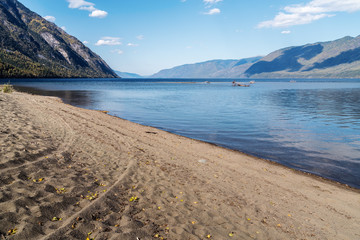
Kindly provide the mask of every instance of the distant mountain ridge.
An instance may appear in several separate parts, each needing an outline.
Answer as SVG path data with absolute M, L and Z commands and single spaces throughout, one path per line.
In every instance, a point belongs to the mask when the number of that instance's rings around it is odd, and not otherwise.
M 258 61 L 262 57 L 255 57 L 251 58 L 246 58 L 239 60 L 233 60 L 235 59 L 227 60 L 212 60 L 198 63 L 181 65 L 170 69 L 166 69 L 152 75 L 151 78 L 220 78 L 231 77 L 235 74 L 236 76 L 243 69 L 242 73 L 254 62 Z M 231 69 L 237 69 L 233 74 Z
M 144 78 L 144 76 L 138 75 L 140 74 L 132 73 L 117 71 L 115 71 L 115 72 L 119 77 L 124 78 Z
M 266 56 L 248 68 L 245 72 L 245 76 L 253 78 L 360 78 L 360 36 L 356 37 L 356 38 L 348 36 L 334 41 L 322 42 L 300 46 L 286 48 L 275 51 Z
M 275 51 L 264 57 L 247 58 L 239 60 L 213 60 L 199 63 L 182 65 L 169 69 L 162 70 L 150 77 L 165 78 L 360 78 L 360 36 L 356 37 L 348 36 L 337 40 L 325 42 L 321 42 L 299 46 L 289 47 Z
M 40 77 L 51 78 L 64 77 L 69 78 L 73 77 L 92 78 L 113 78 L 118 77 L 114 71 L 108 66 L 106 62 L 88 48 L 80 41 L 52 23 L 47 21 L 42 17 L 26 8 L 26 7 L 16 0 L 0 0 L 0 77 L 5 78 L 17 77 L 23 78 Z

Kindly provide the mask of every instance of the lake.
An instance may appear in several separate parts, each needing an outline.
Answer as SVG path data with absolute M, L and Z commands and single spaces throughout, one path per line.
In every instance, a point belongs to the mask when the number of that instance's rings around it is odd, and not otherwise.
M 206 79 L 210 84 L 198 79 L 156 79 L 86 80 L 69 80 L 11 80 L 12 84 L 40 94 L 61 97 L 64 102 L 77 106 L 90 109 L 107 110 L 112 115 L 145 125 L 151 126 L 177 134 L 211 143 L 277 162 L 286 166 L 347 184 L 360 189 L 360 79 L 333 80 L 305 79 L 294 82 L 287 80 L 258 80 L 249 87 L 233 87 L 230 80 Z

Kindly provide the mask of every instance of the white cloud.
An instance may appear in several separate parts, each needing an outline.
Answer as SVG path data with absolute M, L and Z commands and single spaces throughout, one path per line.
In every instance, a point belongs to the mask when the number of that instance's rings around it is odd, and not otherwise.
M 204 0 L 202 1 L 206 4 L 215 4 L 224 0 Z
M 121 45 L 122 43 L 120 42 L 120 38 L 114 37 L 103 37 L 102 39 L 98 40 L 96 44 L 94 45 L 99 46 L 103 46 L 105 45 L 110 46 Z
M 103 18 L 107 16 L 109 14 L 105 11 L 97 9 L 94 7 L 95 5 L 94 3 L 88 2 L 84 0 L 67 0 L 69 3 L 69 8 L 84 10 L 91 12 L 89 15 L 91 17 Z
M 312 22 L 323 18 L 335 16 L 334 12 L 335 13 L 340 12 L 354 12 L 360 10 L 360 0 L 313 0 L 306 4 L 300 4 L 288 6 L 283 9 L 283 11 L 278 13 L 273 20 L 265 21 L 258 24 L 258 28 L 279 27 L 287 27 L 291 26 L 296 25 L 308 24 Z
M 89 42 L 87 41 L 83 41 L 83 44 L 89 44 Z
M 285 30 L 280 33 L 282 34 L 290 34 L 292 32 L 289 30 Z
M 131 47 L 135 47 L 140 46 L 138 44 L 130 43 L 128 43 L 127 46 Z
M 92 7 L 96 4 L 88 2 L 87 2 L 83 0 L 67 0 L 69 3 L 69 8 L 76 8 L 87 7 L 91 7 L 92 5 Z
M 124 52 L 123 51 L 119 49 L 116 49 L 111 51 L 112 53 L 116 53 L 120 55 L 122 55 Z
M 92 12 L 98 10 L 93 6 L 83 6 L 79 7 L 80 10 L 84 10 Z
M 222 0 L 203 0 L 204 4 L 205 4 L 205 8 L 207 9 L 212 8 L 206 12 L 202 14 L 209 15 L 219 14 L 221 12 L 219 8 L 213 8 L 211 7 L 215 7 L 213 6 L 218 3 L 224 1 Z
M 64 26 L 63 26 L 60 28 L 64 31 L 66 31 L 66 27 Z
M 214 9 L 210 9 L 207 13 L 206 11 L 204 14 L 209 15 L 219 14 L 221 12 L 220 9 L 216 8 L 212 8 Z
M 322 18 L 329 17 L 333 16 L 334 15 L 324 14 L 289 14 L 281 12 L 273 19 L 273 20 L 261 22 L 258 26 L 259 28 L 280 27 L 287 27 L 295 25 L 299 25 L 308 24 L 314 21 L 318 20 Z
M 56 20 L 57 19 L 53 16 L 47 16 L 43 17 L 44 19 L 51 22 L 55 22 Z
M 138 40 L 144 40 L 144 35 L 140 35 L 136 37 Z
M 94 10 L 96 11 L 92 11 L 92 12 L 89 16 L 91 17 L 104 18 L 109 14 L 105 11 L 101 10 Z

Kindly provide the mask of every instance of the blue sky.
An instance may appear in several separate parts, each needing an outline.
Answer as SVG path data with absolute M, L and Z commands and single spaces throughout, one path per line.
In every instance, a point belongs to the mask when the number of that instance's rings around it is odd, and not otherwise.
M 76 37 L 98 54 L 115 70 L 137 73 L 143 75 L 150 75 L 162 69 L 169 68 L 179 65 L 215 59 L 237 59 L 267 54 L 281 48 L 309 43 L 334 40 L 346 36 L 360 36 L 359 24 L 360 20 L 360 0 L 279 0 L 275 1 L 261 0 L 107 0 L 18 0 L 23 4 L 40 15 L 62 27 L 70 34 Z

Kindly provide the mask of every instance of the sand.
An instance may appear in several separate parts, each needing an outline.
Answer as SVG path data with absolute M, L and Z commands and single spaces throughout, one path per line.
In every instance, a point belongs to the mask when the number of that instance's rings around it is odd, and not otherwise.
M 0 93 L 0 239 L 119 239 L 123 240 L 164 239 L 174 240 L 205 239 L 360 239 L 360 191 L 247 155 L 137 124 L 108 115 L 102 112 L 82 109 L 62 103 L 59 99 L 15 92 L 11 94 Z

